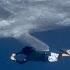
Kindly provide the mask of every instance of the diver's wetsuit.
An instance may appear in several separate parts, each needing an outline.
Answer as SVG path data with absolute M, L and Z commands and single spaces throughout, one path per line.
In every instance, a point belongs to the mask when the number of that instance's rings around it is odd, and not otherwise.
M 17 53 L 16 54 L 16 55 L 20 55 L 20 54 L 24 55 L 24 57 L 22 61 L 21 61 L 16 58 L 16 62 L 17 62 L 21 64 L 25 63 L 26 62 L 31 60 L 32 61 L 48 61 L 48 52 L 40 51 L 36 51 L 34 48 L 26 46 L 26 47 L 21 50 L 21 52 Z

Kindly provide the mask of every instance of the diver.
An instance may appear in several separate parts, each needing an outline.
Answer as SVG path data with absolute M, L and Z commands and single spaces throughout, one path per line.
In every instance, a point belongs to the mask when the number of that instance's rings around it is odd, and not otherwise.
M 12 60 L 20 64 L 27 63 L 25 62 L 32 61 L 37 61 L 48 62 L 46 61 L 51 62 L 56 62 L 61 59 L 65 57 L 69 57 L 70 55 L 70 50 L 60 50 L 60 52 L 58 53 L 47 51 L 38 51 L 34 48 L 33 47 L 25 46 L 21 51 L 17 53 L 13 53 L 10 58 Z

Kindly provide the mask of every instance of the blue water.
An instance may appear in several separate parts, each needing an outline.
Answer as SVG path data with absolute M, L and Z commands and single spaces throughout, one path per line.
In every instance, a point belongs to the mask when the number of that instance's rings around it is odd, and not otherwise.
M 0 41 L 0 70 L 69 70 L 70 68 L 70 58 L 64 59 L 59 61 L 55 63 L 41 62 L 29 62 L 25 64 L 23 64 L 21 65 L 14 62 L 9 59 L 10 56 L 12 52 L 16 52 L 20 51 L 20 48 L 21 50 L 23 46 L 24 48 L 24 44 L 20 43 L 18 40 L 11 38 L 1 38 Z M 59 51 L 60 47 L 62 49 L 67 49 L 68 48 L 69 50 L 70 46 L 70 29 L 69 28 L 67 29 L 56 30 L 45 32 L 47 31 L 38 33 L 33 33 L 34 37 L 35 36 L 46 43 L 50 46 L 50 50 L 55 52 Z

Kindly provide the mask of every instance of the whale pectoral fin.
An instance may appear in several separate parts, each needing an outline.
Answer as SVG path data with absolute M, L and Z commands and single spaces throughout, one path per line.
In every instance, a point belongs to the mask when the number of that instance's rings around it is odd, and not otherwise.
M 18 38 L 21 42 L 26 42 L 26 44 L 35 48 L 36 50 L 41 51 L 49 51 L 49 46 L 35 37 L 29 34 L 25 34 L 21 36 Z

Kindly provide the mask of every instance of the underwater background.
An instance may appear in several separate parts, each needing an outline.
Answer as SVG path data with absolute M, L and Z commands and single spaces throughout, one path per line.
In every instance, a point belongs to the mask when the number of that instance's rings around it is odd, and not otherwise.
M 28 62 L 25 64 L 18 64 L 10 60 L 10 56 L 13 52 L 17 52 L 21 50 L 24 46 L 24 44 L 23 44 L 17 40 L 12 38 L 0 38 L 0 70 L 69 70 L 70 68 L 70 58 L 67 58 L 54 63 L 44 62 Z M 49 31 L 45 32 L 47 31 L 44 32 L 36 33 L 31 34 L 33 35 L 44 42 L 50 46 L 50 50 L 56 52 L 60 50 L 61 49 L 69 49 L 70 47 L 70 28 L 66 28 L 66 29 L 55 30 Z
M 69 70 L 70 68 L 70 58 L 67 58 L 59 61 L 55 63 L 41 62 L 27 62 L 26 64 L 22 64 L 22 65 L 16 63 L 10 60 L 10 57 L 13 52 L 17 52 L 21 50 L 24 46 L 24 44 L 23 44 L 17 40 L 12 38 L 0 38 L 0 70 Z M 47 31 L 36 33 L 31 34 L 33 35 L 44 42 L 50 46 L 50 50 L 56 52 L 57 52 L 61 49 L 69 49 L 70 47 L 70 29 L 68 26 L 68 28 L 56 30 Z M 9 17 L 10 13 L 7 14 L 6 12 L 8 11 L 3 12 L 5 11 L 1 8 L 0 9 L 0 18 L 2 18 L 6 19 L 8 15 Z

